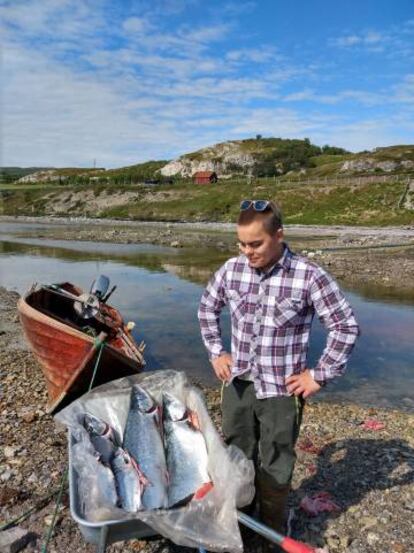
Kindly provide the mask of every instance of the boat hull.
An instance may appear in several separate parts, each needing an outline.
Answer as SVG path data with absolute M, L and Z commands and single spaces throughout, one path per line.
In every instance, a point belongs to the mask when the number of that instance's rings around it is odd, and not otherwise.
M 18 301 L 18 310 L 25 337 L 34 355 L 41 367 L 46 381 L 49 399 L 47 408 L 50 413 L 56 412 L 87 391 L 91 386 L 96 386 L 112 380 L 140 372 L 144 364 L 142 352 L 123 323 L 119 313 L 109 306 L 105 306 L 105 313 L 113 322 L 107 326 L 101 321 L 88 321 L 84 328 L 77 328 L 74 320 L 77 316 L 72 313 L 74 302 L 58 296 L 51 289 L 30 290 L 30 292 Z M 80 295 L 80 290 L 67 283 L 59 286 L 75 291 Z M 95 325 L 94 335 L 89 335 L 85 330 L 93 329 Z M 92 383 L 92 376 L 96 367 L 96 373 Z M 62 302 L 68 304 L 62 307 Z

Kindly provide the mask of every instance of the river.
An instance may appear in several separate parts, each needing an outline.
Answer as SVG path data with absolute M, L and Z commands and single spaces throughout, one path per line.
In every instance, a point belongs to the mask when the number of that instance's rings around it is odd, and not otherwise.
M 196 313 L 199 300 L 208 277 L 223 261 L 223 253 L 207 248 L 187 248 L 179 249 L 149 244 L 115 244 L 99 242 L 64 241 L 36 238 L 20 238 L 18 231 L 36 228 L 36 224 L 18 224 L 0 223 L 0 285 L 23 294 L 33 282 L 50 283 L 70 281 L 87 290 L 97 274 L 106 274 L 117 288 L 110 302 L 119 309 L 126 320 L 136 322 L 134 334 L 137 341 L 144 340 L 147 345 L 145 355 L 148 369 L 169 368 L 181 370 L 207 384 L 213 384 L 215 380 L 200 338 Z M 319 396 L 326 400 L 352 401 L 360 404 L 414 411 L 414 362 L 413 347 L 414 325 L 414 304 L 402 296 L 384 300 L 373 287 L 371 290 L 345 290 L 360 323 L 362 333 L 351 359 L 346 375 L 327 387 Z M 310 365 L 314 364 L 323 349 L 327 333 L 315 319 L 309 355 Z M 226 312 L 223 321 L 224 343 L 229 344 L 229 320 Z

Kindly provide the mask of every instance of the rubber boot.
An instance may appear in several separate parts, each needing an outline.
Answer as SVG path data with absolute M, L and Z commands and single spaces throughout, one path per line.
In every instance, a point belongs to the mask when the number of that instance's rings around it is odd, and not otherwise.
M 261 522 L 278 532 L 285 535 L 285 509 L 290 488 L 290 485 L 281 486 L 277 484 L 273 478 L 262 470 L 257 476 L 257 489 L 259 505 L 259 510 Z M 263 539 L 262 553 L 273 553 L 280 552 L 283 550 L 268 540 Z

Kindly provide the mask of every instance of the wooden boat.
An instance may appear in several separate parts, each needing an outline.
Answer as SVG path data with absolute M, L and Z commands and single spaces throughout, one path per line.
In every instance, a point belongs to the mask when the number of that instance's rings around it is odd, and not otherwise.
M 131 375 L 141 371 L 145 363 L 143 356 L 144 345 L 137 346 L 130 332 L 131 324 L 125 325 L 119 312 L 105 303 L 110 294 L 105 298 L 101 292 L 85 294 L 81 289 L 67 282 L 55 285 L 34 285 L 25 296 L 18 301 L 18 309 L 25 336 L 36 358 L 41 366 L 47 385 L 49 399 L 47 408 L 49 413 L 56 412 L 87 391 L 89 388 L 98 356 L 100 356 L 93 385 L 96 386 L 118 378 Z

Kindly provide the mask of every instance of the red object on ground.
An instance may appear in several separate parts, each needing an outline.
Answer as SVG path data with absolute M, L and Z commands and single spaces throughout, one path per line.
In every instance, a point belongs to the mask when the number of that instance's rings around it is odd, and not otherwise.
M 315 553 L 316 551 L 315 549 L 301 542 L 296 541 L 286 536 L 280 544 L 280 546 L 285 552 L 290 553 Z
M 373 419 L 368 419 L 363 422 L 362 427 L 363 429 L 368 430 L 375 430 L 373 431 L 381 430 L 385 428 L 385 424 L 377 420 Z
M 331 498 L 330 493 L 322 491 L 310 497 L 309 496 L 305 496 L 300 503 L 300 507 L 308 514 L 311 516 L 316 516 L 322 512 L 331 512 L 340 510 L 340 508 Z
M 317 446 L 309 439 L 304 439 L 300 441 L 299 441 L 297 445 L 298 449 L 305 452 L 318 455 L 321 453 L 321 448 Z
M 307 465 L 306 463 L 306 467 L 310 474 L 315 474 L 317 471 L 317 465 L 312 463 L 308 463 Z

